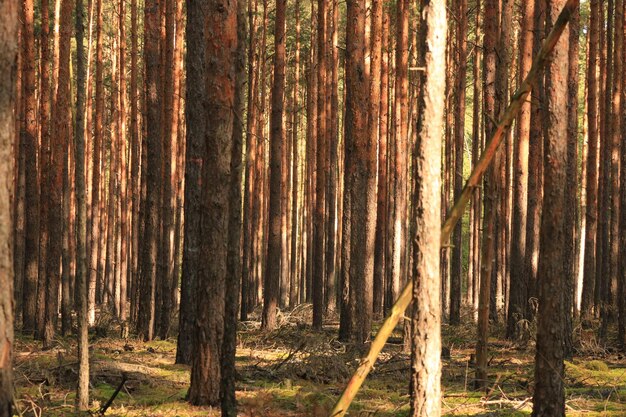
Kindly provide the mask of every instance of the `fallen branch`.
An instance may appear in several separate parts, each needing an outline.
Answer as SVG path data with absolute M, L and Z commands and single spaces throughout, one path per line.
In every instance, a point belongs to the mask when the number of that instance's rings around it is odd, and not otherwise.
M 528 74 L 513 97 L 491 139 L 487 144 L 483 153 L 470 176 L 459 198 L 448 214 L 447 219 L 442 227 L 440 245 L 447 244 L 453 229 L 461 217 L 474 189 L 478 186 L 480 180 L 493 159 L 497 150 L 503 139 L 504 133 L 508 130 L 533 86 L 548 58 L 562 34 L 573 12 L 578 6 L 579 0 L 568 0 L 555 23 L 550 33 L 544 42 Z M 413 281 L 409 279 L 398 299 L 392 307 L 390 316 L 385 320 L 371 346 L 367 356 L 362 359 L 360 364 L 332 410 L 330 416 L 344 416 L 365 379 L 372 368 L 378 356 L 412 299 L 413 289 Z
M 126 373 L 122 373 L 122 380 L 110 398 L 100 409 L 98 414 L 101 416 L 104 416 L 107 410 L 111 405 L 117 396 L 127 380 L 128 377 Z

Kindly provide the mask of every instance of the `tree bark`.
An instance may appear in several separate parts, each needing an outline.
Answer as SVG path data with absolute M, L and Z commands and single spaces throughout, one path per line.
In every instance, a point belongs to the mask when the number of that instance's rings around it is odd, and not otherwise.
M 145 150 L 147 154 L 146 187 L 145 229 L 142 245 L 141 289 L 137 328 L 138 335 L 145 340 L 150 340 L 154 337 L 155 315 L 155 291 L 159 228 L 160 217 L 159 212 L 161 189 L 161 137 L 160 114 L 160 102 L 158 94 L 159 76 L 159 23 L 158 2 L 154 0 L 148 0 L 145 5 L 144 26 L 145 43 L 144 48 L 146 99 L 146 129 L 148 142 Z
M 224 333 L 224 321 L 226 286 L 228 274 L 228 239 L 223 238 L 229 236 L 229 210 L 234 209 L 229 203 L 233 172 L 231 170 L 233 128 L 236 118 L 233 108 L 236 93 L 237 5 L 233 2 L 214 0 L 198 6 L 194 5 L 188 13 L 201 13 L 204 17 L 205 32 L 200 45 L 192 44 L 190 51 L 205 47 L 203 83 L 206 123 L 203 134 L 206 146 L 202 164 L 201 218 L 200 225 L 201 232 L 200 259 L 215 258 L 215 262 L 200 264 L 195 290 L 196 298 L 196 313 L 193 340 L 191 383 L 188 396 L 190 402 L 195 405 L 218 405 L 220 401 L 220 366 Z M 190 127 L 195 121 L 190 120 Z
M 350 290 L 354 295 L 354 311 L 355 315 L 354 336 L 357 343 L 362 345 L 369 340 L 372 320 L 373 291 L 374 244 L 376 221 L 376 162 L 377 152 L 376 143 L 367 134 L 367 114 L 361 110 L 366 108 L 368 87 L 369 80 L 365 76 L 364 58 L 365 42 L 364 30 L 366 9 L 363 0 L 350 0 L 347 5 L 347 20 L 353 24 L 347 26 L 346 43 L 346 108 L 345 133 L 348 141 L 353 147 L 345 152 L 351 152 L 352 170 L 348 172 L 350 183 L 346 190 L 350 195 L 351 224 L 349 280 Z
M 0 239 L 3 243 L 3 249 L 0 253 L 0 387 L 0 417 L 13 417 L 12 407 L 13 403 L 13 381 L 12 368 L 13 358 L 12 347 L 14 342 L 13 323 L 13 241 L 12 208 L 14 157 L 13 153 L 15 142 L 14 128 L 15 124 L 14 102 L 16 75 L 16 63 L 18 48 L 18 2 L 7 0 L 0 0 L 0 24 L 3 29 L 0 33 L 0 101 L 0 146 L 0 188 Z
M 39 191 L 37 175 L 33 174 L 37 172 L 38 132 L 37 134 L 35 79 L 35 49 L 34 26 L 34 9 L 32 0 L 25 0 L 22 6 L 24 22 L 22 28 L 22 75 L 23 95 L 22 99 L 24 112 L 22 126 L 25 126 L 20 135 L 20 147 L 24 147 L 25 168 L 27 175 L 25 175 L 25 220 L 24 231 L 25 237 L 24 250 L 23 321 L 23 331 L 27 333 L 34 330 L 36 311 L 36 303 L 38 272 L 39 232 Z M 42 56 L 42 72 L 47 70 Z
M 235 360 L 237 344 L 237 323 L 239 304 L 240 285 L 242 273 L 241 249 L 242 215 L 242 173 L 243 167 L 244 91 L 246 76 L 246 3 L 242 1 L 237 1 L 237 45 L 235 63 L 235 86 L 233 108 L 232 148 L 230 167 L 229 203 L 230 207 L 228 218 L 227 274 L 224 278 L 226 282 L 225 287 L 224 337 L 222 346 L 221 369 L 221 403 L 222 417 L 237 417 L 236 386 L 236 375 Z
M 507 338 L 512 339 L 516 337 L 517 323 L 525 317 L 528 289 L 527 276 L 524 269 L 525 262 L 529 169 L 528 163 L 529 157 L 529 147 L 531 116 L 531 99 L 523 104 L 517 122 L 517 127 L 514 147 L 513 200 L 513 212 L 511 250 L 511 269 L 510 286 L 506 333 Z M 533 55 L 535 0 L 523 2 L 519 52 L 519 70 L 518 75 L 520 82 L 525 78 L 531 68 Z M 535 95 L 531 93 L 531 97 Z
M 203 109 L 204 93 L 201 88 L 192 88 L 204 84 L 204 71 L 205 51 L 202 46 L 205 38 L 204 25 L 204 20 L 202 16 L 203 7 L 201 3 L 196 1 L 188 3 L 187 12 L 187 24 L 186 41 L 188 50 L 195 51 L 186 55 L 186 114 L 185 199 L 184 211 L 185 223 L 181 284 L 181 296 L 179 316 L 179 332 L 177 344 L 176 363 L 185 364 L 191 364 L 192 358 L 192 342 L 194 327 L 196 305 L 194 295 L 200 267 L 200 260 L 199 255 L 201 240 L 200 220 L 202 216 L 202 210 L 201 203 L 203 158 L 205 154 L 204 131 L 207 115 Z
M 457 0 L 457 6 L 456 61 L 455 111 L 454 132 L 455 157 L 454 178 L 454 200 L 458 200 L 464 184 L 463 170 L 464 162 L 465 116 L 467 57 L 467 0 Z M 460 324 L 462 268 L 462 223 L 458 223 L 455 229 L 452 242 L 453 246 L 451 265 L 450 308 L 450 324 L 455 325 Z
M 571 18 L 569 25 L 570 29 L 568 43 L 568 71 L 567 92 L 568 112 L 567 135 L 567 157 L 565 199 L 565 205 L 569 209 L 565 211 L 564 224 L 564 274 L 565 282 L 563 295 L 564 299 L 564 353 L 566 358 L 571 358 L 574 352 L 573 341 L 573 318 L 575 294 L 576 266 L 578 259 L 576 255 L 576 242 L 578 233 L 578 191 L 579 187 L 578 176 L 578 96 L 579 80 L 578 71 L 580 19 L 579 9 L 577 8 Z M 619 185 L 616 185 L 614 204 L 619 205 Z M 619 150 L 615 156 L 617 165 L 619 162 Z M 615 228 L 618 229 L 619 219 L 615 218 Z M 619 260 L 615 258 L 615 268 Z M 618 247 L 614 257 L 618 256 Z
M 75 147 L 76 169 L 75 177 L 76 185 L 77 223 L 76 236 L 76 287 L 78 306 L 78 320 L 79 324 L 78 341 L 79 370 L 77 392 L 77 409 L 86 410 L 89 405 L 89 375 L 88 326 L 87 261 L 86 243 L 87 239 L 87 228 L 86 221 L 87 217 L 85 176 L 85 128 L 84 124 L 85 106 L 85 84 L 86 72 L 83 42 L 84 36 L 84 12 L 82 0 L 76 0 L 75 13 L 75 32 L 77 57 L 76 110 L 75 127 L 74 131 L 75 137 Z
M 440 206 L 441 166 L 430 161 L 441 161 L 441 133 L 443 126 L 445 82 L 445 72 L 440 70 L 445 64 L 446 22 L 446 6 L 444 0 L 422 0 L 420 28 L 421 36 L 420 55 L 418 65 L 425 68 L 425 78 L 420 99 L 421 116 L 418 120 L 416 145 L 413 162 L 414 181 L 413 202 L 415 210 L 415 221 L 412 231 L 413 266 L 412 271 L 413 289 L 412 336 L 410 394 L 411 416 L 439 416 L 441 412 L 441 358 L 440 270 L 440 257 L 441 213 Z
M 486 175 L 484 189 L 484 215 L 483 220 L 484 228 L 481 255 L 481 269 L 478 320 L 478 329 L 476 349 L 476 377 L 475 384 L 476 388 L 482 388 L 488 384 L 487 375 L 487 346 L 489 327 L 490 296 L 494 263 L 495 249 L 494 234 L 495 228 L 497 197 L 498 161 L 500 152 L 496 151 L 493 165 L 489 167 Z M 483 75 L 484 111 L 487 119 L 484 126 L 486 137 L 491 137 L 495 129 L 494 122 L 496 115 L 495 87 L 496 71 L 496 49 L 499 14 L 498 0 L 485 0 L 485 6 L 483 51 L 484 51 Z
M 563 294 L 565 283 L 563 258 L 564 252 L 564 212 L 568 209 L 565 205 L 567 143 L 567 80 L 569 27 L 566 27 L 552 54 L 546 70 L 546 94 L 549 117 L 547 121 L 545 157 L 544 203 L 541 227 L 541 249 L 538 268 L 539 284 L 539 304 L 535 369 L 535 389 L 533 399 L 533 416 L 565 416 L 565 408 L 563 341 L 564 310 L 563 301 Z M 551 28 L 566 2 L 561 0 L 547 2 L 547 27 Z M 572 13 L 578 2 L 570 2 L 567 3 Z
M 60 261 L 62 252 L 63 222 L 62 214 L 63 186 L 63 167 L 64 161 L 67 156 L 65 149 L 69 136 L 70 114 L 69 110 L 70 100 L 70 40 L 72 29 L 71 23 L 73 4 L 73 0 L 62 0 L 61 5 L 59 43 L 59 59 L 56 100 L 55 105 L 55 126 L 51 146 L 51 167 L 49 204 L 50 208 L 48 219 L 49 245 L 47 255 L 47 275 L 44 335 L 43 333 L 44 346 L 50 347 L 54 339 L 58 318 L 58 295 L 60 280 Z
M 281 195 L 282 191 L 281 176 L 281 166 L 284 138 L 282 118 L 285 88 L 285 18 L 286 0 L 278 0 L 276 9 L 275 32 L 274 77 L 271 95 L 270 142 L 270 185 L 269 208 L 268 214 L 269 218 L 269 228 L 267 258 L 267 270 L 265 276 L 263 313 L 262 318 L 262 329 L 271 330 L 277 327 L 276 310 L 278 306 L 280 275 L 281 249 Z

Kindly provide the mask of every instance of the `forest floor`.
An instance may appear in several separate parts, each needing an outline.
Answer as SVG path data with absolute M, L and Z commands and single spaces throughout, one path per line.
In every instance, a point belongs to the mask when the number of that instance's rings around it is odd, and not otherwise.
M 310 306 L 304 306 L 281 316 L 282 326 L 274 332 L 261 332 L 257 321 L 240 323 L 237 356 L 239 415 L 252 417 L 293 416 L 326 416 L 358 363 L 359 354 L 350 346 L 337 341 L 337 322 L 328 322 L 323 332 L 314 332 L 304 323 L 310 323 Z M 106 414 L 110 416 L 218 416 L 220 410 L 191 406 L 184 401 L 189 382 L 189 366 L 175 365 L 176 339 L 145 343 L 135 339 L 123 340 L 114 336 L 119 331 L 110 323 L 104 323 L 91 336 L 91 395 L 93 415 L 111 397 L 125 372 L 128 379 Z M 443 343 L 451 353 L 443 359 L 442 380 L 444 397 L 442 407 L 445 416 L 530 416 L 532 405 L 534 342 L 511 343 L 502 338 L 502 327 L 494 326 L 490 343 L 490 382 L 488 391 L 472 391 L 475 325 L 454 327 L 443 326 Z M 17 333 L 15 371 L 18 414 L 24 416 L 74 416 L 73 406 L 77 376 L 76 347 L 74 337 L 59 338 L 55 348 L 43 351 L 40 343 Z M 591 331 L 578 330 L 576 340 L 579 351 L 573 360 L 566 362 L 566 403 L 568 416 L 626 416 L 626 359 L 616 351 L 599 345 Z M 349 416 L 408 416 L 409 355 L 402 352 L 400 332 L 387 346 L 354 402 Z

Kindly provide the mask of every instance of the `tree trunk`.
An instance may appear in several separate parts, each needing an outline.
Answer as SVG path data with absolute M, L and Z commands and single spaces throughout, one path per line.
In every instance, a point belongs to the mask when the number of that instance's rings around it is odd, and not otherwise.
M 596 276 L 596 245 L 598 198 L 598 113 L 598 98 L 597 94 L 598 84 L 597 66 L 599 29 L 599 0 L 591 0 L 590 5 L 589 40 L 589 46 L 587 70 L 587 108 L 588 142 L 586 190 L 586 213 L 585 246 L 584 265 L 583 286 L 581 300 L 581 319 L 585 321 L 591 318 L 593 305 Z
M 35 50 L 34 27 L 34 9 L 32 0 L 25 0 L 22 7 L 24 22 L 22 28 L 22 75 L 23 95 L 22 99 L 24 108 L 23 123 L 24 128 L 20 135 L 20 147 L 24 147 L 25 168 L 27 175 L 25 175 L 25 222 L 24 231 L 25 237 L 24 248 L 23 323 L 23 331 L 26 333 L 34 331 L 36 312 L 36 300 L 38 275 L 39 229 L 39 196 L 37 170 L 38 137 L 37 132 L 35 82 Z M 42 55 L 42 74 L 46 71 L 45 62 Z M 42 122 L 42 129 L 45 127 Z
M 237 322 L 239 306 L 240 280 L 242 273 L 241 248 L 242 216 L 242 195 L 243 143 L 244 88 L 246 79 L 246 3 L 242 1 L 237 1 L 237 44 L 235 65 L 235 86 L 233 107 L 232 150 L 230 165 L 229 204 L 228 227 L 227 273 L 224 278 L 226 282 L 225 287 L 224 337 L 222 346 L 221 367 L 221 403 L 222 417 L 237 417 L 236 388 L 236 374 L 235 361 L 237 342 Z
M 526 313 L 527 318 L 531 320 L 535 317 L 537 305 L 537 276 L 538 258 L 540 249 L 539 238 L 543 197 L 543 124 L 543 109 L 545 98 L 543 76 L 540 75 L 537 83 L 536 98 L 531 103 L 531 118 L 529 152 L 529 171 L 525 258 L 525 271 L 527 275 L 528 294 L 527 298 Z M 533 55 L 537 54 L 544 36 L 545 2 L 540 1 L 535 3 Z
M 457 0 L 457 19 L 456 72 L 455 101 L 454 142 L 455 146 L 454 189 L 454 201 L 458 200 L 464 184 L 463 169 L 464 161 L 465 119 L 467 56 L 467 0 Z M 450 305 L 450 324 L 455 325 L 460 324 L 462 269 L 462 221 L 455 228 L 452 244 L 453 243 L 451 266 Z
M 569 27 L 566 27 L 552 54 L 546 70 L 546 94 L 549 116 L 547 120 L 544 192 L 544 206 L 541 227 L 541 249 L 538 268 L 539 284 L 539 304 L 537 338 L 535 365 L 535 389 L 533 399 L 533 416 L 565 416 L 565 404 L 563 348 L 563 294 L 565 283 L 563 257 L 564 253 L 564 213 L 567 208 L 565 202 L 567 143 L 567 89 L 568 45 Z M 547 2 L 547 26 L 551 28 L 566 1 L 557 0 Z M 578 4 L 572 1 L 568 2 L 571 12 Z
M 90 231 L 92 244 L 91 243 L 88 298 L 88 303 L 89 325 L 95 324 L 96 286 L 98 279 L 98 270 L 99 254 L 102 249 L 100 243 L 100 234 L 102 233 L 100 217 L 101 217 L 100 204 L 100 186 L 101 173 L 104 169 L 104 164 L 101 163 L 104 103 L 103 80 L 103 50 L 102 27 L 103 23 L 102 0 L 96 0 L 96 62 L 95 85 L 94 137 L 93 154 L 92 202 L 91 227 Z
M 567 141 L 567 157 L 565 199 L 565 206 L 569 209 L 565 211 L 564 224 L 564 276 L 565 280 L 564 293 L 564 341 L 565 357 L 571 358 L 573 354 L 573 326 L 572 322 L 573 316 L 575 295 L 576 265 L 578 258 L 576 254 L 576 241 L 578 233 L 578 136 L 578 71 L 580 19 L 579 12 L 577 8 L 571 18 L 569 25 L 570 30 L 569 36 L 567 96 L 568 108 Z M 615 204 L 619 205 L 619 185 L 615 185 Z M 620 220 L 615 216 L 615 234 Z M 616 160 L 615 164 L 619 164 L 619 149 L 615 156 Z M 619 256 L 616 239 L 615 257 Z M 619 260 L 615 258 L 615 268 Z M 616 167 L 616 176 L 619 169 Z
M 283 123 L 283 107 L 285 92 L 285 19 L 286 0 L 278 0 L 276 9 L 275 32 L 274 76 L 271 95 L 270 142 L 271 146 L 270 153 L 270 195 L 268 217 L 269 215 L 269 230 L 267 256 L 267 269 L 265 277 L 264 294 L 264 303 L 262 319 L 262 329 L 271 330 L 277 327 L 276 310 L 278 305 L 280 277 L 281 247 L 281 195 L 282 191 L 281 176 L 281 165 L 284 140 Z
M 533 94 L 531 92 L 531 100 L 527 100 L 522 106 L 517 122 L 517 127 L 514 147 L 513 200 L 513 212 L 511 250 L 511 269 L 510 286 L 506 333 L 507 338 L 512 339 L 516 337 L 517 323 L 525 317 L 526 305 L 528 292 L 527 281 L 527 276 L 524 270 L 525 262 L 529 169 L 528 163 L 531 116 L 531 102 Z M 525 2 L 522 11 L 522 19 L 520 31 L 519 60 L 519 70 L 518 75 L 520 82 L 525 78 L 531 68 L 533 56 L 534 26 L 535 0 Z
M 131 115 L 130 119 L 131 163 L 131 179 L 132 183 L 131 196 L 132 210 L 131 239 L 131 282 L 130 297 L 131 301 L 130 314 L 130 319 L 132 323 L 136 323 L 137 317 L 137 307 L 139 280 L 139 261 L 140 221 L 139 212 L 141 187 L 140 170 L 141 135 L 139 129 L 138 76 L 138 51 L 137 0 L 131 0 L 131 57 L 130 80 L 130 99 Z
M 327 17 L 328 0 L 318 0 L 317 21 L 317 101 L 316 167 L 315 198 L 313 220 L 313 257 L 313 286 L 312 290 L 313 312 L 313 328 L 317 330 L 322 329 L 324 305 L 324 285 L 326 281 L 325 268 L 325 215 L 326 173 L 325 167 L 327 136 L 326 121 L 327 123 L 326 103 L 327 63 L 326 59 Z
M 14 165 L 14 157 L 13 153 L 15 142 L 14 128 L 15 124 L 14 102 L 15 82 L 17 76 L 15 72 L 18 47 L 18 2 L 0 0 L 0 24 L 3 29 L 0 33 L 0 106 L 0 151 L 0 215 L 0 241 L 4 242 L 4 248 L 0 253 L 0 315 L 3 319 L 0 323 L 0 417 L 9 417 L 13 416 L 12 407 L 13 403 L 12 346 L 14 342 L 13 327 L 13 235 L 11 207 Z
M 488 168 L 485 180 L 484 193 L 484 216 L 483 220 L 484 228 L 481 255 L 481 269 L 478 320 L 478 331 L 476 349 L 476 377 L 475 384 L 476 388 L 482 388 L 488 385 L 487 374 L 487 346 L 489 327 L 490 296 L 494 263 L 495 249 L 494 239 L 497 198 L 498 161 L 500 152 L 496 152 L 493 164 Z M 484 55 L 483 80 L 484 102 L 484 111 L 487 119 L 485 123 L 485 136 L 490 138 L 495 130 L 494 122 L 496 114 L 495 94 L 496 64 L 497 59 L 496 48 L 499 14 L 498 0 L 485 0 L 484 35 L 483 47 Z
M 293 175 L 292 188 L 292 210 L 291 214 L 292 218 L 291 222 L 293 230 L 291 236 L 290 290 L 289 295 L 289 308 L 295 307 L 298 303 L 299 284 L 298 279 L 300 272 L 298 269 L 298 254 L 299 250 L 298 243 L 298 236 L 302 234 L 299 222 L 300 205 L 298 200 L 299 180 L 299 145 L 298 140 L 299 118 L 299 95 L 300 73 L 300 5 L 299 0 L 295 1 L 295 46 L 294 69 L 293 103 L 292 136 L 292 147 L 293 151 L 292 170 Z
M 55 126 L 53 138 L 51 145 L 51 167 L 49 204 L 50 208 L 48 219 L 49 245 L 47 255 L 47 263 L 46 267 L 48 274 L 46 293 L 45 321 L 43 338 L 45 346 L 51 346 L 55 335 L 58 313 L 58 295 L 60 280 L 60 261 L 62 252 L 63 222 L 62 214 L 63 186 L 63 166 L 65 158 L 67 158 L 66 147 L 69 136 L 70 114 L 69 109 L 70 99 L 70 39 L 72 31 L 71 23 L 73 4 L 73 0 L 62 0 L 61 4 L 59 44 L 59 59 L 56 100 L 55 107 Z
M 51 115 L 51 94 L 40 94 L 40 129 L 41 133 L 39 157 L 40 161 L 39 180 L 40 188 L 39 223 L 39 250 L 37 291 L 34 309 L 34 329 L 35 337 L 39 339 L 43 338 L 43 330 L 45 306 L 46 272 L 48 240 L 48 221 L 50 185 L 49 181 L 51 170 L 51 127 L 50 123 Z M 41 54 L 40 91 L 50 92 L 50 73 L 49 32 L 49 13 L 48 0 L 42 0 L 41 6 L 42 12 L 42 26 L 40 42 Z
M 368 80 L 365 76 L 364 57 L 365 44 L 364 29 L 366 9 L 363 0 L 350 0 L 347 5 L 347 19 L 353 25 L 348 25 L 346 37 L 346 108 L 345 133 L 348 141 L 352 146 L 346 153 L 351 152 L 352 170 L 348 172 L 350 183 L 346 190 L 350 195 L 351 214 L 350 257 L 349 275 L 350 279 L 350 290 L 354 295 L 354 311 L 355 315 L 354 334 L 356 342 L 361 345 L 367 342 L 370 336 L 372 320 L 373 293 L 374 244 L 376 221 L 376 162 L 377 152 L 376 143 L 367 134 L 367 115 L 361 110 L 367 107 Z
M 619 268 L 617 280 L 617 295 L 616 293 L 618 312 L 618 343 L 623 350 L 626 349 L 626 257 L 623 252 L 619 258 Z M 622 249 L 626 247 L 626 150 L 626 146 L 622 145 L 621 149 L 620 182 L 620 205 L 619 244 Z M 623 104 L 626 99 L 626 72 L 622 66 L 622 87 L 621 91 L 622 95 L 620 99 Z M 623 122 L 626 115 L 626 106 L 622 105 L 619 117 L 622 119 L 621 132 L 623 138 L 626 134 L 626 123 Z M 622 40 L 626 40 L 626 26 L 622 26 L 621 33 Z M 623 3 L 622 18 L 626 20 L 626 3 Z
M 119 192 L 120 206 L 120 262 L 118 266 L 120 273 L 120 284 L 118 317 L 122 324 L 122 334 L 126 333 L 127 308 L 129 235 L 128 232 L 128 207 L 127 170 L 126 103 L 126 34 L 125 29 L 126 11 L 125 0 L 120 0 L 119 5 L 119 19 L 118 23 L 119 45 L 118 51 L 119 57 L 119 128 L 118 133 L 120 149 L 119 150 L 120 170 L 119 168 L 120 187 Z
M 205 76 L 203 70 L 205 58 L 203 44 L 205 37 L 204 28 L 204 20 L 201 14 L 203 9 L 200 2 L 190 2 L 187 8 L 187 24 L 186 41 L 189 49 L 195 52 L 186 54 L 186 82 L 188 87 L 186 91 L 186 127 L 185 202 L 184 208 L 185 228 L 183 247 L 182 273 L 181 280 L 181 296 L 179 316 L 179 332 L 177 344 L 176 363 L 183 364 L 191 364 L 192 358 L 192 342 L 196 313 L 195 292 L 200 266 L 199 254 L 202 234 L 200 229 L 202 213 L 201 199 L 202 185 L 202 162 L 205 154 L 204 131 L 207 115 L 203 109 L 204 93 L 202 89 L 191 87 L 203 85 Z
M 89 374 L 88 327 L 87 260 L 86 244 L 87 240 L 87 231 L 86 220 L 87 216 L 85 178 L 85 129 L 84 125 L 85 105 L 85 84 L 86 73 L 83 43 L 84 33 L 84 13 L 82 0 L 76 0 L 75 14 L 75 34 L 77 50 L 76 116 L 75 123 L 75 147 L 76 169 L 75 177 L 76 185 L 77 223 L 76 236 L 76 287 L 78 306 L 78 320 L 79 324 L 78 341 L 79 371 L 77 393 L 77 409 L 86 410 L 89 405 Z
M 224 333 L 224 320 L 226 288 L 228 273 L 228 262 L 229 210 L 234 209 L 229 203 L 233 172 L 231 168 L 233 133 L 233 124 L 239 121 L 232 106 L 241 104 L 235 101 L 237 84 L 235 80 L 237 71 L 237 3 L 213 0 L 198 6 L 192 3 L 187 13 L 201 13 L 204 17 L 204 26 L 207 30 L 199 40 L 201 44 L 191 43 L 189 51 L 195 52 L 205 47 L 204 72 L 202 85 L 206 122 L 203 135 L 206 146 L 202 164 L 202 177 L 201 206 L 203 214 L 200 223 L 201 234 L 200 259 L 212 258 L 216 261 L 200 265 L 195 289 L 196 301 L 196 312 L 193 341 L 191 381 L 188 398 L 193 405 L 217 405 L 220 401 L 220 366 Z M 284 32 L 284 14 L 277 10 L 278 21 Z M 196 120 L 189 120 L 190 127 L 196 128 Z M 212 12 L 219 9 L 220 13 Z
M 383 5 L 382 0 L 372 0 L 370 38 L 371 42 L 370 51 L 371 58 L 370 69 L 370 79 L 368 105 L 368 133 L 370 143 L 378 143 L 378 175 L 374 263 L 373 294 L 373 310 L 374 318 L 378 319 L 382 315 L 383 305 L 384 266 L 385 236 L 385 222 L 386 216 L 385 207 L 386 203 L 387 181 L 386 173 L 387 169 L 386 156 L 387 151 L 386 138 L 379 133 L 382 129 L 382 121 L 380 116 L 382 104 L 381 96 L 382 92 L 381 81 L 382 77 L 383 55 L 382 47 Z
M 414 181 L 413 202 L 416 213 L 412 239 L 413 259 L 413 294 L 410 395 L 411 416 L 439 416 L 441 412 L 441 350 L 440 278 L 440 254 L 441 214 L 440 206 L 441 196 L 441 166 L 430 161 L 441 161 L 441 132 L 443 127 L 445 74 L 441 69 L 445 64 L 446 22 L 446 6 L 444 0 L 421 0 L 420 42 L 418 65 L 425 68 L 425 78 L 420 96 L 420 116 L 417 127 L 417 139 L 413 162 Z
M 154 0 L 148 0 L 145 5 L 144 28 L 145 41 L 144 46 L 146 101 L 146 122 L 148 143 L 145 152 L 147 153 L 146 188 L 145 228 L 143 240 L 140 301 L 138 315 L 137 332 L 140 338 L 151 341 L 154 336 L 155 316 L 155 291 L 159 228 L 160 220 L 159 209 L 162 177 L 161 172 L 161 137 L 160 114 L 160 102 L 158 94 L 159 74 L 159 52 L 158 48 L 159 30 L 159 23 L 158 2 Z
M 392 255 L 390 260 L 392 293 L 392 299 L 396 299 L 406 279 L 406 234 L 407 198 L 408 123 L 408 51 L 410 2 L 406 0 L 397 1 L 396 37 L 396 55 L 395 60 L 396 69 L 394 110 L 395 130 L 395 151 L 392 155 L 394 159 L 393 183 L 394 205 L 390 236 L 392 248 Z

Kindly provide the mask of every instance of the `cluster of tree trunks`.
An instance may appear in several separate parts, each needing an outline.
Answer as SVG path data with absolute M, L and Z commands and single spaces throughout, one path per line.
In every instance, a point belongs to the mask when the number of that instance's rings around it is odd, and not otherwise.
M 178 335 L 177 362 L 192 365 L 189 402 L 222 406 L 225 415 L 236 415 L 234 373 L 237 321 L 260 317 L 263 329 L 270 331 L 280 326 L 280 311 L 311 303 L 313 330 L 338 317 L 340 339 L 366 348 L 370 340 L 373 321 L 389 313 L 404 284 L 413 283 L 413 321 L 404 324 L 405 346 L 414 352 L 413 415 L 439 414 L 437 399 L 423 397 L 439 376 L 438 361 L 421 368 L 419 361 L 437 357 L 441 341 L 426 335 L 438 334 L 442 319 L 454 326 L 470 320 L 477 323 L 476 386 L 489 386 L 488 339 L 490 322 L 504 320 L 508 339 L 520 339 L 528 321 L 537 320 L 536 415 L 561 415 L 563 358 L 572 355 L 573 318 L 580 317 L 585 327 L 599 321 L 599 337 L 605 342 L 616 324 L 619 345 L 626 346 L 626 180 L 626 149 L 619 139 L 626 134 L 626 73 L 623 69 L 626 1 L 590 1 L 588 19 L 575 0 L 524 1 L 518 11 L 513 0 L 396 1 L 348 0 L 345 9 L 335 0 L 313 0 L 308 11 L 300 0 L 198 1 L 146 0 L 141 11 L 138 1 L 89 0 L 85 10 L 82 0 L 23 0 L 2 50 L 3 79 L 0 90 L 0 124 L 10 126 L 0 145 L 18 144 L 7 158 L 7 207 L 7 255 L 12 277 L 0 293 L 0 314 L 14 311 L 22 330 L 52 347 L 57 333 L 70 334 L 76 311 L 81 359 L 79 408 L 88 407 L 87 328 L 116 322 L 126 338 L 131 331 L 146 341 Z M 508 128 L 481 185 L 472 188 L 466 222 L 457 222 L 451 241 L 439 245 L 440 226 L 450 215 L 453 202 L 462 198 L 468 172 L 478 166 L 485 143 L 497 133 L 514 91 L 523 85 L 546 39 L 558 43 L 546 67 L 535 69 L 532 94 L 521 105 L 514 125 Z M 0 325 L 0 387 L 10 379 L 11 316 Z M 0 2 L 3 17 L 17 14 L 12 2 Z M 565 22 L 556 19 L 564 6 L 569 24 L 562 34 Z

